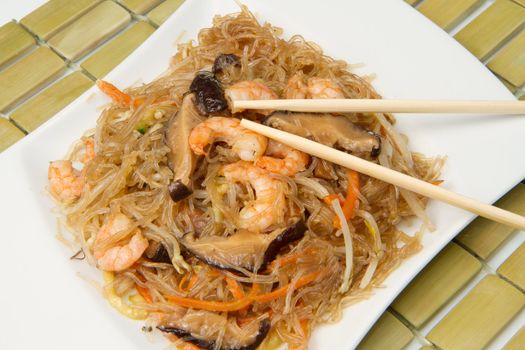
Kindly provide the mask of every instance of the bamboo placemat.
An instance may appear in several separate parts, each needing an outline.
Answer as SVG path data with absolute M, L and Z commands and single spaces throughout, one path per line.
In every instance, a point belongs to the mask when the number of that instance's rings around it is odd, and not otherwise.
M 31 132 L 92 86 L 95 80 L 104 76 L 133 51 L 175 11 L 184 0 L 51 0 L 20 20 L 7 23 L 0 27 L 0 152 Z M 486 348 L 512 350 L 525 350 L 525 235 L 479 217 L 455 238 L 416 278 L 387 310 L 360 345 L 358 349 L 459 349 L 474 350 Z M 525 99 L 525 0 L 405 0 L 453 36 L 477 57 L 520 99 Z M 496 204 L 509 210 L 525 215 L 525 185 L 519 184 Z

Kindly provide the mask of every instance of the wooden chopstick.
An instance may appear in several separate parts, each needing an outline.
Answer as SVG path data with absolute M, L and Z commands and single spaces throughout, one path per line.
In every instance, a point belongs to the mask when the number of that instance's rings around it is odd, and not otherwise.
M 274 100 L 243 100 L 233 101 L 233 110 L 254 109 L 260 109 L 283 110 L 303 112 L 367 112 L 390 113 L 464 113 L 487 114 L 525 114 L 525 101 L 489 101 L 485 100 L 473 101 L 447 100 L 399 100 L 377 99 L 278 99 Z
M 521 230 L 525 230 L 525 217 L 513 213 L 459 194 L 396 171 L 343 152 L 305 138 L 270 127 L 244 119 L 240 123 L 246 128 L 294 148 L 309 154 L 378 179 L 397 186 L 430 198 L 436 199 L 479 215 L 489 219 Z

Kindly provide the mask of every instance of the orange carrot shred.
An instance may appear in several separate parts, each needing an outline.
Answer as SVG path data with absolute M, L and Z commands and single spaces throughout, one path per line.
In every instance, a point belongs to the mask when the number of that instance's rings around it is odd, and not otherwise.
M 435 181 L 431 181 L 430 183 L 437 186 L 441 185 L 444 181 L 445 180 L 433 180 Z
M 192 289 L 195 284 L 197 283 L 198 279 L 198 275 L 194 273 L 188 273 L 190 274 L 185 274 L 180 281 L 178 286 L 180 291 L 186 292 Z
M 315 249 L 309 247 L 305 249 L 304 250 L 292 253 L 290 253 L 273 261 L 270 265 L 270 269 L 274 269 L 277 266 L 281 267 L 285 266 L 289 264 L 296 263 L 298 259 L 315 251 Z
M 242 289 L 240 285 L 237 281 L 230 277 L 225 277 L 229 289 L 233 296 L 237 299 L 241 299 L 245 297 L 244 291 Z
M 247 297 L 232 302 L 210 301 L 187 298 L 176 296 L 168 296 L 168 300 L 173 303 L 184 307 L 191 308 L 199 309 L 218 312 L 227 312 L 238 311 L 251 304 L 252 302 L 251 298 Z
M 358 198 L 357 198 L 359 191 L 359 174 L 352 170 L 348 170 L 347 174 L 348 182 L 348 188 L 347 195 L 342 208 L 344 215 L 347 220 L 353 218 L 355 214 L 355 210 L 357 206 L 358 202 Z
M 253 303 L 254 301 L 264 303 L 269 302 L 278 298 L 285 296 L 292 285 L 288 284 L 269 293 L 257 295 L 259 288 L 259 284 L 253 284 L 250 293 L 242 298 L 235 301 L 227 302 L 202 300 L 177 296 L 173 295 L 167 296 L 168 300 L 173 303 L 184 307 L 219 312 L 231 312 L 241 310 Z M 322 270 L 308 274 L 299 278 L 293 286 L 294 290 L 300 288 L 314 281 L 326 271 Z
M 97 80 L 97 87 L 109 97 L 116 103 L 121 105 L 138 107 L 144 102 L 144 98 L 140 98 L 134 99 L 129 95 L 125 93 L 119 89 L 114 85 L 106 81 L 102 80 Z
M 343 211 L 346 219 L 350 219 L 354 217 L 358 201 L 357 196 L 359 193 L 359 174 L 352 170 L 348 170 L 347 175 L 348 173 L 348 192 L 346 195 L 345 203 L 343 205 Z
M 171 302 L 178 305 L 189 308 L 201 309 L 211 311 L 221 312 L 225 312 L 238 311 L 250 305 L 253 301 L 253 296 L 258 292 L 259 288 L 259 284 L 253 284 L 250 294 L 246 296 L 241 299 L 231 302 L 213 301 L 209 301 L 190 298 L 181 297 L 172 295 L 173 296 L 167 296 L 167 299 Z
M 337 199 L 338 200 L 341 202 L 342 202 L 338 195 L 336 194 L 329 194 L 323 198 L 323 200 L 326 204 L 330 205 L 332 201 Z
M 308 319 L 301 319 L 300 322 L 301 330 L 303 334 L 301 335 L 306 338 L 307 338 L 309 334 L 309 324 Z
M 137 284 L 136 287 L 135 285 L 137 291 L 147 303 L 152 303 L 152 298 L 150 294 L 149 289 L 141 286 Z
M 234 279 L 230 277 L 226 276 L 225 279 L 227 283 L 229 289 L 235 299 L 239 300 L 245 297 L 245 294 L 239 282 Z M 245 315 L 246 314 L 248 310 L 248 306 L 238 311 L 241 315 Z
M 342 210 L 345 217 L 348 220 L 355 216 L 355 210 L 358 204 L 359 182 L 359 174 L 352 170 L 347 170 L 348 186 L 348 190 L 347 195 L 344 201 L 341 201 L 338 196 L 339 195 L 333 194 L 329 195 L 323 198 L 324 202 L 330 205 L 333 200 L 339 199 L 340 203 L 342 206 Z M 334 226 L 337 228 L 341 228 L 341 224 L 338 217 L 334 217 Z
M 181 279 L 178 285 L 179 290 L 182 291 L 186 291 L 186 287 L 185 289 L 184 286 L 188 279 L 190 274 L 185 274 Z
M 253 299 L 258 302 L 269 302 L 275 299 L 282 297 L 286 295 L 290 287 L 292 287 L 290 284 L 288 284 L 269 293 L 254 296 Z M 322 271 L 317 271 L 306 275 L 299 278 L 293 287 L 297 289 L 302 287 L 314 281 L 321 275 Z

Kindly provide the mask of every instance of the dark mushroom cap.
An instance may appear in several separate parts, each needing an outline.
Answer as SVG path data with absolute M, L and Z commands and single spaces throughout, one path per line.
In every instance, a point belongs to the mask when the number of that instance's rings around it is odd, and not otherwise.
M 328 146 L 337 148 L 359 157 L 366 158 L 375 158 L 380 154 L 381 148 L 381 139 L 379 135 L 371 131 L 369 131 L 353 123 L 347 118 L 343 116 L 337 116 L 329 114 L 303 113 L 298 113 L 276 112 L 266 118 L 263 122 L 266 125 L 288 132 L 304 137 L 312 139 Z
M 147 248 L 145 252 L 145 256 L 149 259 L 154 262 L 163 263 L 171 263 L 171 259 L 165 247 L 162 243 L 155 241 L 151 241 Z
M 190 92 L 195 93 L 197 101 L 197 106 L 202 115 L 219 112 L 225 110 L 228 106 L 221 83 L 216 79 L 213 73 L 205 71 L 202 71 L 197 73 L 190 86 Z
M 208 325 L 219 324 L 223 322 L 223 317 L 215 313 L 207 311 L 188 311 L 185 316 L 170 324 L 157 326 L 158 329 L 163 332 L 173 334 L 184 341 L 189 342 L 203 349 L 209 349 L 211 350 L 215 348 L 215 339 L 204 333 L 212 327 Z M 257 322 L 257 327 L 252 327 L 254 332 L 243 332 L 243 328 L 236 333 L 229 331 L 229 327 L 226 328 L 226 332 L 223 339 L 221 350 L 254 350 L 260 345 L 270 330 L 270 323 L 267 317 Z M 234 318 L 230 318 L 227 322 L 236 322 Z
M 174 202 L 177 202 L 187 197 L 192 194 L 192 190 L 179 179 L 172 181 L 168 186 L 168 191 L 171 198 Z
M 240 268 L 253 272 L 263 269 L 269 263 L 274 260 L 281 249 L 288 244 L 293 242 L 303 237 L 306 230 L 305 223 L 301 220 L 285 229 L 278 229 L 268 234 L 251 232 L 247 230 L 241 230 L 227 237 L 217 236 L 213 236 L 197 239 L 193 236 L 185 237 L 179 241 L 192 255 L 210 265 L 220 269 L 236 271 Z
M 212 71 L 214 75 L 216 75 L 221 72 L 228 67 L 232 66 L 237 67 L 241 66 L 240 58 L 237 55 L 233 54 L 219 54 L 216 58 L 213 65 Z

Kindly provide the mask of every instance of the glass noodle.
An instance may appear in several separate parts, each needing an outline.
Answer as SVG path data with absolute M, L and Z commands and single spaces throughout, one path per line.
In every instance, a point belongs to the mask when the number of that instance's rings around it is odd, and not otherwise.
M 257 197 L 249 182 L 229 182 L 219 173 L 222 166 L 239 160 L 222 142 L 212 146 L 205 157 L 200 157 L 191 177 L 193 194 L 180 202 L 172 201 L 167 188 L 174 176 L 169 163 L 170 150 L 165 141 L 165 132 L 170 120 L 178 111 L 196 72 L 210 70 L 215 58 L 223 52 L 240 56 L 240 68 L 224 70 L 221 79 L 224 88 L 240 80 L 255 80 L 264 84 L 282 97 L 288 81 L 297 72 L 307 79 L 311 77 L 328 78 L 340 87 L 347 98 L 381 98 L 367 80 L 352 73 L 347 62 L 326 56 L 318 45 L 296 35 L 287 40 L 280 38 L 281 30 L 266 23 L 261 25 L 244 6 L 241 13 L 215 17 L 212 27 L 200 30 L 197 41 L 180 44 L 168 70 L 159 78 L 147 84 L 126 89 L 125 93 L 138 103 L 112 103 L 100 114 L 95 131 L 83 136 L 66 159 L 80 161 L 86 151 L 82 145 L 89 139 L 94 140 L 96 156 L 84 165 L 81 174 L 83 185 L 82 195 L 74 201 L 60 203 L 67 225 L 90 263 L 97 266 L 94 249 L 106 249 L 128 242 L 138 229 L 151 245 L 161 243 L 169 256 L 169 262 L 156 262 L 144 256 L 124 271 L 106 272 L 105 294 L 111 304 L 128 317 L 143 319 L 150 328 L 180 319 L 197 307 L 184 306 L 179 300 L 216 301 L 230 304 L 257 295 L 245 308 L 228 312 L 215 312 L 222 321 L 207 329 L 216 349 L 227 343 L 230 320 L 246 330 L 269 316 L 270 332 L 262 346 L 267 350 L 282 342 L 294 349 L 307 347 L 308 335 L 317 324 L 338 321 L 342 307 L 367 297 L 402 260 L 420 250 L 419 236 L 410 237 L 395 227 L 403 218 L 417 216 L 429 230 L 432 225 L 425 212 L 426 199 L 365 175 L 359 175 L 358 209 L 343 232 L 337 225 L 343 217 L 341 206 L 349 189 L 347 170 L 332 164 L 324 164 L 332 171 L 333 179 L 316 176 L 319 159 L 312 158 L 308 168 L 292 177 L 276 174 L 270 175 L 282 185 L 287 210 L 275 214 L 278 227 L 286 227 L 293 218 L 305 220 L 307 230 L 303 238 L 283 248 L 273 262 L 259 272 L 233 266 L 228 270 L 218 270 L 184 251 L 181 241 L 186 235 L 199 231 L 199 237 L 229 236 L 238 231 L 238 216 L 245 203 Z M 381 136 L 382 152 L 375 162 L 430 182 L 437 180 L 444 158 L 427 158 L 409 151 L 407 138 L 396 130 L 391 114 L 343 114 L 354 123 Z M 132 225 L 114 235 L 97 240 L 97 235 L 109 218 L 118 212 L 131 219 Z M 261 120 L 254 112 L 245 112 L 235 116 Z M 330 194 L 337 197 L 333 206 L 325 200 Z M 271 293 L 278 294 L 281 287 L 284 293 L 272 299 Z M 170 340 L 181 343 L 174 335 L 169 335 Z

